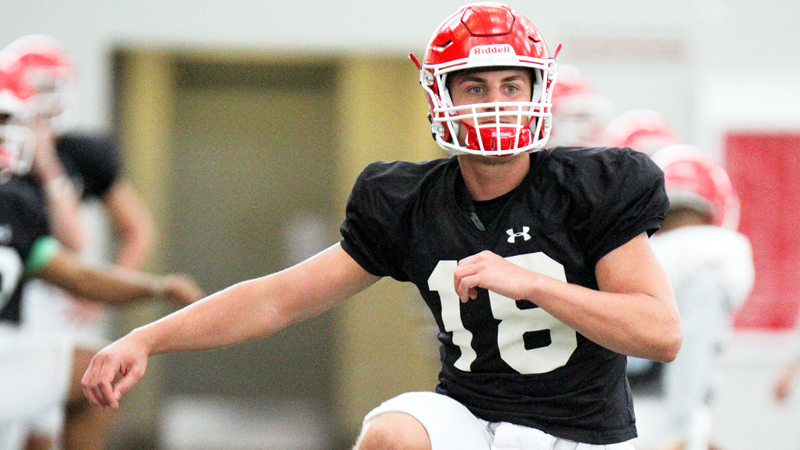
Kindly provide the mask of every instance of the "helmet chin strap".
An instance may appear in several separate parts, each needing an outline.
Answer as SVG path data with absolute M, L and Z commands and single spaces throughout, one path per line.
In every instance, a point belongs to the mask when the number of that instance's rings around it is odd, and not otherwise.
M 499 128 L 496 124 L 481 127 L 477 129 L 473 126 L 463 121 L 460 125 L 466 127 L 467 131 L 465 147 L 474 150 L 492 151 L 511 150 L 529 145 L 531 141 L 531 131 L 529 127 L 530 123 L 520 126 L 509 124 L 500 124 Z

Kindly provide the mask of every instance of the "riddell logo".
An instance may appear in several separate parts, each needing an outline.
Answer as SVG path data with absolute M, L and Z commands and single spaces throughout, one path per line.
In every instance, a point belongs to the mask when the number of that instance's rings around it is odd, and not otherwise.
M 514 50 L 512 46 L 508 44 L 495 44 L 493 45 L 486 45 L 473 47 L 470 51 L 470 56 L 482 56 L 500 54 L 506 54 L 513 55 L 515 54 Z

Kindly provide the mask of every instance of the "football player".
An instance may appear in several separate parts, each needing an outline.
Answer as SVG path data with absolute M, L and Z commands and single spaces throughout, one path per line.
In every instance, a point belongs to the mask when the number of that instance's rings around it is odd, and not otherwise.
M 613 111 L 613 106 L 608 97 L 598 94 L 576 67 L 571 66 L 559 65 L 558 70 L 558 81 L 553 89 L 552 102 L 553 125 L 548 143 L 548 147 L 565 146 L 573 146 L 594 147 L 603 145 L 603 134 Z
M 628 147 L 646 154 L 651 155 L 663 148 L 680 143 L 674 131 L 663 115 L 653 109 L 637 109 L 624 112 L 613 118 L 608 124 L 603 135 L 603 145 L 617 147 Z
M 733 314 L 748 297 L 754 282 L 754 266 L 749 239 L 737 231 L 740 205 L 737 195 L 724 168 L 695 147 L 688 145 L 672 145 L 658 151 L 651 157 L 663 169 L 670 208 L 660 230 L 652 239 L 652 246 L 674 287 L 684 329 L 683 345 L 677 359 L 664 365 L 663 391 L 668 420 L 663 449 L 704 450 L 711 448 L 712 426 L 711 405 L 717 386 L 720 356 L 730 329 Z
M 114 139 L 102 134 L 81 133 L 70 130 L 77 114 L 77 79 L 74 64 L 61 43 L 50 35 L 25 35 L 8 45 L 5 50 L 15 56 L 9 70 L 19 80 L 24 106 L 21 112 L 27 124 L 35 130 L 37 146 L 33 168 L 24 179 L 32 185 L 47 208 L 52 235 L 69 249 L 81 253 L 86 260 L 97 261 L 107 259 L 101 242 L 90 241 L 81 201 L 101 206 L 105 210 L 118 245 L 114 262 L 124 267 L 136 269 L 143 264 L 152 247 L 154 225 L 148 210 L 129 181 L 123 176 L 120 151 Z M 80 346 L 97 350 L 107 344 L 110 330 L 110 313 L 104 305 L 71 296 L 43 282 L 36 280 L 26 285 L 24 293 L 24 326 L 32 329 L 63 330 L 77 336 Z M 69 405 L 65 433 L 67 449 L 104 447 L 112 429 L 112 415 L 102 414 L 82 403 Z
M 72 338 L 61 330 L 29 330 L 21 327 L 22 289 L 29 279 L 38 278 L 76 295 L 99 302 L 119 304 L 161 296 L 184 306 L 204 295 L 192 279 L 183 275 L 158 276 L 137 272 L 117 266 L 102 269 L 86 266 L 78 255 L 62 246 L 50 233 L 47 213 L 32 186 L 21 179 L 34 165 L 35 135 L 20 118 L 23 105 L 19 83 L 9 72 L 0 67 L 0 352 L 3 362 L 0 369 L 0 448 L 20 448 L 30 421 L 40 423 L 43 416 L 54 429 L 59 426 L 61 412 L 67 399 L 80 398 L 80 389 L 70 390 L 71 379 L 79 378 L 88 360 L 89 350 L 77 348 Z
M 445 20 L 434 33 L 420 65 L 420 82 L 428 98 L 433 138 L 452 156 L 425 162 L 379 162 L 368 165 L 359 176 L 348 200 L 339 243 L 288 269 L 231 286 L 169 316 L 135 330 L 96 354 L 83 379 L 84 393 L 98 406 L 118 408 L 120 399 L 144 374 L 150 354 L 220 347 L 267 335 L 328 309 L 387 276 L 416 285 L 439 326 L 441 369 L 436 392 L 407 393 L 386 402 L 367 415 L 355 448 L 459 449 L 528 448 L 633 448 L 627 441 L 636 436 L 633 407 L 625 378 L 625 354 L 666 361 L 674 359 L 682 341 L 680 320 L 672 289 L 649 244 L 648 234 L 656 231 L 668 207 L 661 170 L 645 155 L 631 150 L 566 148 L 542 151 L 551 130 L 551 94 L 556 78 L 555 62 L 538 30 L 528 19 L 504 4 L 489 2 L 466 5 Z

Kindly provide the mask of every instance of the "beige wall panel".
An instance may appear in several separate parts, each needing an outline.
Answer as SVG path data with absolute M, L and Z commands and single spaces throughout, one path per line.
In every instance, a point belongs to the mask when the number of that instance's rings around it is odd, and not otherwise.
M 170 54 L 154 51 L 129 52 L 123 61 L 120 103 L 120 115 L 125 118 L 120 127 L 120 138 L 127 174 L 151 210 L 159 231 L 169 220 L 168 198 L 169 194 L 167 188 L 170 170 L 172 108 L 174 102 Z M 123 442 L 130 435 L 140 434 L 142 430 L 154 430 L 156 417 L 152 413 L 158 406 L 158 387 L 163 363 L 156 357 L 148 366 L 148 375 L 125 398 L 118 425 Z M 161 303 L 146 303 L 125 308 L 119 319 L 120 332 L 125 332 L 159 317 L 169 310 Z M 153 253 L 143 269 L 151 271 L 162 271 L 164 266 L 163 236 L 157 232 Z
M 344 430 L 358 431 L 363 415 L 389 397 L 411 390 L 432 390 L 436 385 L 438 369 L 438 353 L 429 340 L 436 338 L 430 327 L 432 320 L 414 285 L 387 280 L 380 282 L 337 309 L 337 334 L 339 343 L 335 367 L 338 371 L 337 398 Z M 340 177 L 340 211 L 344 211 L 345 201 L 356 178 L 365 165 L 376 160 L 422 160 L 443 156 L 431 138 L 426 117 L 427 105 L 418 82 L 416 67 L 405 57 L 352 57 L 345 59 L 339 72 L 339 116 L 341 149 L 338 162 Z

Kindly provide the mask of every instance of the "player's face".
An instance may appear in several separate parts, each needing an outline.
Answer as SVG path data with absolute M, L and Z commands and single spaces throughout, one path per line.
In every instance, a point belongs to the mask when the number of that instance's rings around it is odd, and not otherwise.
M 510 69 L 506 70 L 490 70 L 479 72 L 458 72 L 453 74 L 448 82 L 449 91 L 454 106 L 461 106 L 485 103 L 506 102 L 530 102 L 532 95 L 532 82 L 531 73 L 525 69 Z M 459 141 L 463 143 L 467 132 L 466 127 L 461 126 L 459 132 Z M 515 123 L 514 116 L 500 116 L 500 122 Z M 495 117 L 482 117 L 479 123 L 494 123 Z M 518 106 L 500 107 L 500 110 L 516 110 Z M 493 111 L 494 107 L 478 109 L 485 111 Z

